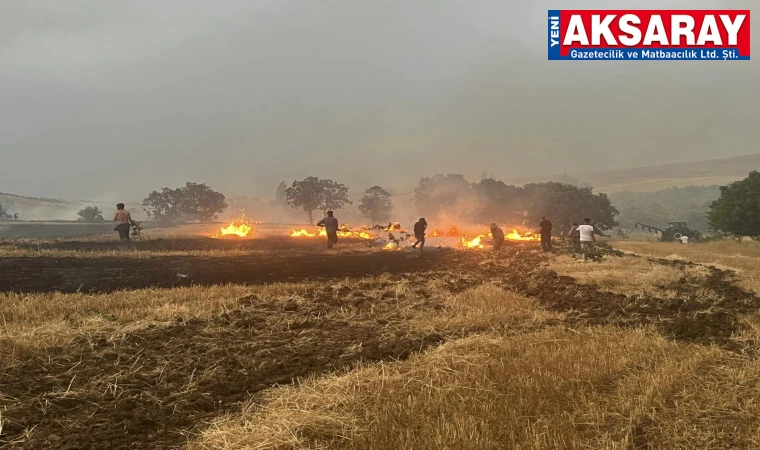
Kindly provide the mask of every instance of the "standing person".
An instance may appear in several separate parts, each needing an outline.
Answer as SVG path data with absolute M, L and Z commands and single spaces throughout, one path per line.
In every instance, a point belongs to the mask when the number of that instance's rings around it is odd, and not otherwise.
M 585 218 L 584 223 L 578 227 L 580 246 L 583 253 L 584 262 L 587 258 L 588 254 L 592 252 L 596 241 L 595 236 L 595 230 L 593 225 L 591 225 L 591 218 Z
M 426 222 L 425 218 L 420 218 L 418 222 L 414 226 L 414 233 L 416 241 L 412 246 L 412 248 L 416 248 L 417 245 L 420 244 L 420 254 L 422 254 L 424 248 L 425 240 L 425 234 L 427 226 L 427 222 Z
M 337 234 L 339 227 L 338 219 L 334 217 L 334 211 L 327 211 L 327 216 L 318 222 L 316 226 L 320 226 L 324 227 L 326 232 L 328 241 L 327 246 L 328 249 L 332 249 L 339 239 Z
M 500 250 L 503 244 L 505 239 L 505 235 L 503 230 L 499 227 L 498 227 L 496 223 L 492 223 L 490 227 L 490 231 L 492 235 L 493 241 L 493 250 L 496 251 Z
M 683 235 L 680 239 L 682 244 L 688 244 L 689 242 L 689 237 L 685 235 Z
M 114 221 L 118 223 L 113 230 L 118 231 L 120 240 L 129 243 L 130 241 L 130 227 L 133 223 L 130 212 L 125 210 L 125 206 L 123 203 L 119 203 L 115 206 L 117 207 L 117 211 L 114 217 Z
M 578 229 L 579 224 L 577 222 L 573 222 L 568 234 L 570 239 L 573 252 L 577 253 L 581 251 L 580 244 L 580 235 Z
M 553 226 L 551 222 L 547 220 L 545 216 L 542 216 L 539 224 L 541 239 L 541 243 L 543 251 L 547 252 L 552 251 L 551 233 Z

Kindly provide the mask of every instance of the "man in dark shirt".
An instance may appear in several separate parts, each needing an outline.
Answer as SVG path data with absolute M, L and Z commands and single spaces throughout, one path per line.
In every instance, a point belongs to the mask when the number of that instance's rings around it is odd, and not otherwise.
M 490 227 L 490 231 L 493 239 L 493 251 L 497 251 L 501 248 L 503 244 L 505 239 L 505 235 L 503 231 L 496 223 L 492 223 Z
M 573 222 L 569 232 L 569 237 L 572 246 L 573 252 L 577 253 L 581 251 L 580 242 L 580 233 L 578 230 L 578 226 L 579 226 L 578 222 Z
M 420 244 L 420 255 L 423 251 L 425 240 L 425 233 L 427 225 L 425 218 L 421 218 L 414 226 L 414 233 L 416 240 L 415 244 L 412 245 L 412 248 L 416 248 L 417 245 Z
M 547 252 L 552 250 L 551 234 L 553 226 L 551 222 L 547 220 L 545 216 L 542 216 L 539 224 L 541 239 L 541 243 L 543 251 Z

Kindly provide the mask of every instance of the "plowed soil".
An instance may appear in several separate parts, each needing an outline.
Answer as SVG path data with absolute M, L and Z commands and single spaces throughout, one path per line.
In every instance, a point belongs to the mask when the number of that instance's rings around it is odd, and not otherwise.
M 49 259 L 45 258 L 14 258 L 4 261 L 0 276 L 0 289 L 17 291 L 92 290 L 103 292 L 149 286 L 171 287 L 182 284 L 267 283 L 282 281 L 351 279 L 350 283 L 325 283 L 297 297 L 267 302 L 255 297 L 241 298 L 234 309 L 222 312 L 211 320 L 179 321 L 172 326 L 154 327 L 116 336 L 93 333 L 79 337 L 74 344 L 46 352 L 0 374 L 0 398 L 4 403 L 1 443 L 9 448 L 108 449 L 178 448 L 217 415 L 239 408 L 242 402 L 271 385 L 292 383 L 298 378 L 348 368 L 359 361 L 403 358 L 454 336 L 444 334 L 422 334 L 408 325 L 414 315 L 446 308 L 440 291 L 455 293 L 488 281 L 537 299 L 544 308 L 566 313 L 569 328 L 598 323 L 625 326 L 652 325 L 673 339 L 721 346 L 743 352 L 730 337 L 739 329 L 738 316 L 760 309 L 760 298 L 733 285 L 731 273 L 710 268 L 710 275 L 697 283 L 683 280 L 671 288 L 678 292 L 676 299 L 637 298 L 601 291 L 545 269 L 548 256 L 537 251 L 536 243 L 510 246 L 500 253 L 458 250 L 432 251 L 417 259 L 401 252 L 299 253 L 291 249 L 282 254 L 208 257 L 185 256 L 130 259 L 113 257 Z M 399 280 L 411 280 L 415 295 L 408 297 L 396 290 Z M 368 290 L 385 293 L 371 298 L 365 294 Z M 189 276 L 178 280 L 177 272 Z
M 398 274 L 430 269 L 445 256 L 446 250 L 437 249 L 429 251 L 419 258 L 409 258 L 407 253 L 361 251 L 367 246 L 356 240 L 345 239 L 341 242 L 351 242 L 357 251 L 326 253 L 321 239 L 280 238 L 268 240 L 197 239 L 194 248 L 192 239 L 148 241 L 137 243 L 138 252 L 130 251 L 114 242 L 83 242 L 78 248 L 75 242 L 66 241 L 44 245 L 41 250 L 74 250 L 82 253 L 64 257 L 40 257 L 32 256 L 0 258 L 0 292 L 80 292 L 103 293 L 127 289 L 137 289 L 150 287 L 165 288 L 193 285 L 207 285 L 233 283 L 249 285 L 278 282 L 318 281 L 351 277 L 372 276 L 382 273 Z M 212 255 L 203 254 L 187 256 L 149 256 L 147 251 L 170 251 L 220 250 Z M 250 250 L 250 253 L 232 257 L 223 254 L 223 250 Z

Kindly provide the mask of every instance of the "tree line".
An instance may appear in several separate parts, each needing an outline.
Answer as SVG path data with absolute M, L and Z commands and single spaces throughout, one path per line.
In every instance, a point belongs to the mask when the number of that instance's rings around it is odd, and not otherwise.
M 415 188 L 413 199 L 417 211 L 421 216 L 436 217 L 446 216 L 453 220 L 467 222 L 488 223 L 495 222 L 512 224 L 537 223 L 542 215 L 550 216 L 557 225 L 567 225 L 591 216 L 599 228 L 608 229 L 617 225 L 616 217 L 618 212 L 605 194 L 594 194 L 592 187 L 580 187 L 556 182 L 534 183 L 519 187 L 491 178 L 485 178 L 477 183 L 471 183 L 459 174 L 439 175 L 431 177 L 422 177 Z M 306 212 L 309 222 L 313 223 L 314 211 L 340 210 L 351 204 L 346 186 L 333 180 L 308 177 L 287 187 L 283 181 L 278 188 L 275 200 Z M 394 207 L 392 195 L 379 185 L 366 189 L 359 202 L 358 209 L 362 215 L 376 224 L 391 220 Z
M 534 183 L 521 187 L 507 184 L 500 180 L 485 178 L 476 183 L 469 182 L 461 175 L 455 174 L 439 175 L 421 178 L 414 190 L 413 202 L 419 215 L 430 217 L 446 217 L 452 221 L 481 223 L 534 224 L 544 215 L 551 218 L 558 227 L 590 216 L 599 228 L 608 229 L 617 225 L 616 217 L 618 212 L 605 194 L 595 194 L 591 187 L 582 187 L 556 182 Z M 165 222 L 188 221 L 208 222 L 216 219 L 227 207 L 225 196 L 204 184 L 188 182 L 184 186 L 153 191 L 145 197 L 142 204 L 147 215 L 153 220 Z M 277 188 L 274 202 L 304 212 L 312 225 L 316 211 L 322 214 L 329 210 L 339 211 L 353 204 L 349 197 L 349 187 L 333 180 L 311 176 L 301 180 L 296 180 L 288 187 L 283 181 Z M 381 186 L 372 186 L 364 191 L 357 205 L 358 212 L 374 224 L 386 223 L 393 219 L 394 207 L 393 195 Z M 102 211 L 93 205 L 79 211 L 80 220 L 91 222 L 103 221 Z
M 447 217 L 454 221 L 479 223 L 534 224 L 543 216 L 548 216 L 558 228 L 589 216 L 600 229 L 605 230 L 618 226 L 619 211 L 605 193 L 593 193 L 593 187 L 552 181 L 515 186 L 493 178 L 483 178 L 478 183 L 470 182 L 458 174 L 438 175 L 420 178 L 415 188 L 412 200 L 419 215 L 431 217 Z M 711 202 L 705 213 L 694 212 L 692 223 L 704 217 L 708 229 L 718 234 L 740 239 L 744 237 L 760 239 L 760 172 L 753 171 L 744 179 L 719 188 L 719 198 Z M 228 206 L 224 195 L 205 184 L 188 182 L 184 186 L 153 191 L 145 197 L 142 204 L 151 219 L 159 221 L 213 221 Z M 289 187 L 283 181 L 277 188 L 275 202 L 304 212 L 310 223 L 314 223 L 314 213 L 318 211 L 322 214 L 329 210 L 341 210 L 354 203 L 349 198 L 349 188 L 333 180 L 310 176 L 293 182 Z M 375 224 L 385 223 L 393 218 L 394 206 L 393 195 L 381 186 L 373 186 L 365 190 L 357 206 L 359 212 Z M 672 199 L 695 197 L 702 201 L 714 192 L 714 188 L 673 188 L 657 196 Z M 80 221 L 95 222 L 103 220 L 102 211 L 96 206 L 87 206 L 79 211 Z M 18 219 L 17 215 L 10 215 L 0 204 L 0 220 Z M 627 194 L 631 202 L 645 194 Z

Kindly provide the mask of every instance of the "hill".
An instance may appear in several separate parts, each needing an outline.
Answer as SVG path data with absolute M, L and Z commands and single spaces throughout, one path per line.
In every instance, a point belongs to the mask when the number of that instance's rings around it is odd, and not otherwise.
M 603 171 L 596 171 L 574 174 L 581 182 L 591 184 L 597 191 L 608 192 L 619 192 L 623 191 L 640 192 L 650 192 L 674 187 L 722 185 L 744 178 L 751 170 L 760 170 L 760 154 L 741 156 L 693 162 Z
M 104 211 L 105 217 L 115 210 L 115 202 L 103 201 L 83 201 L 48 198 L 27 197 L 6 193 L 0 193 L 0 203 L 7 209 L 10 214 L 17 213 L 21 220 L 41 220 L 45 221 L 66 220 L 76 220 L 78 211 L 85 206 L 97 206 Z M 136 220 L 143 220 L 145 215 L 139 203 L 128 203 L 127 207 L 133 214 Z

